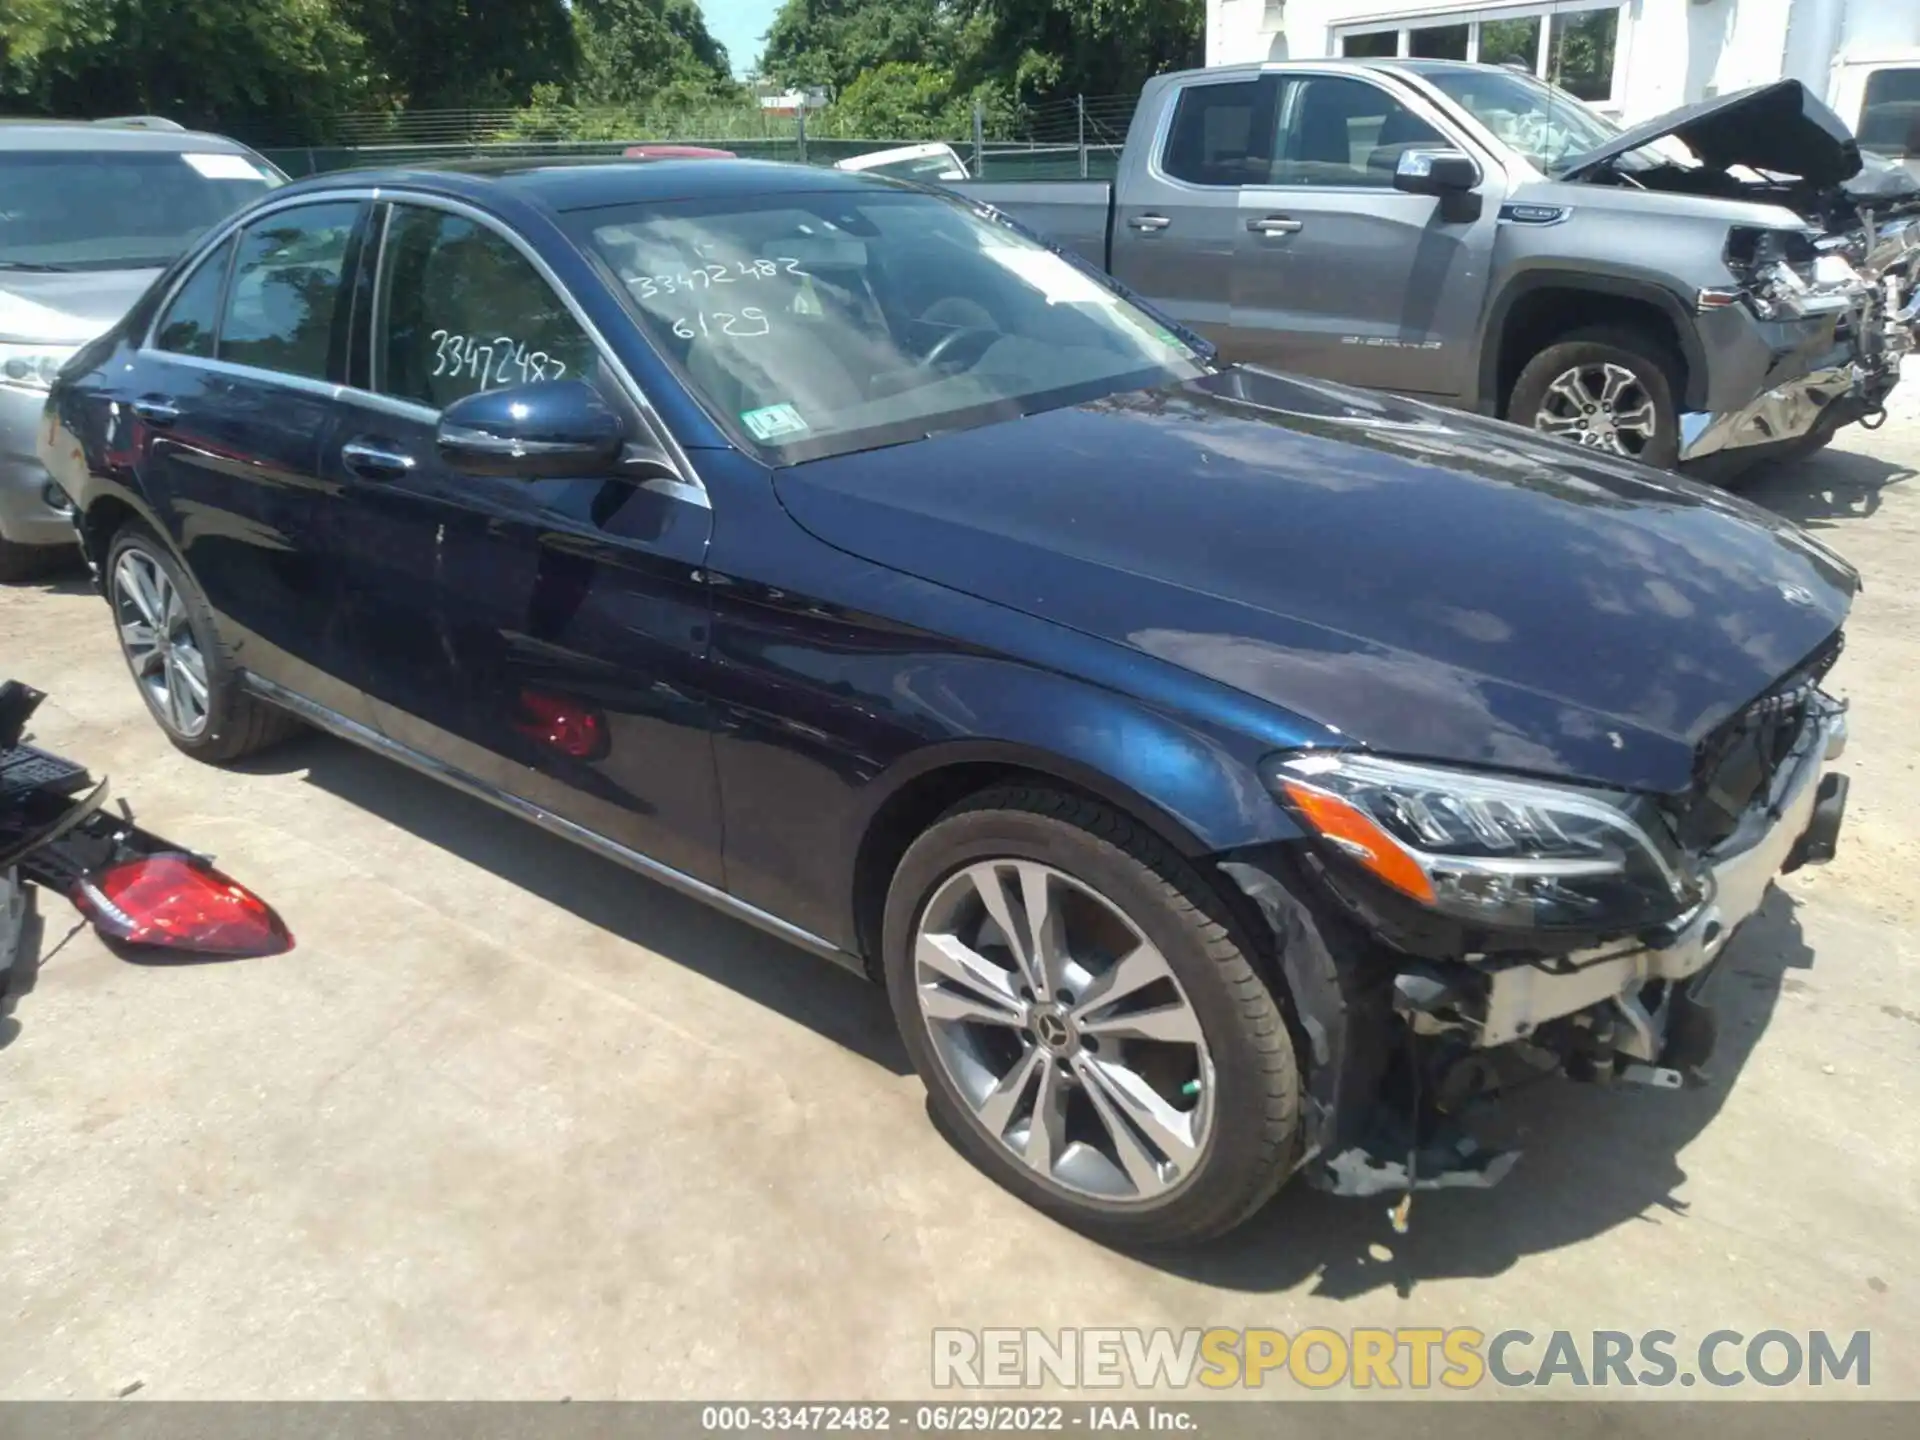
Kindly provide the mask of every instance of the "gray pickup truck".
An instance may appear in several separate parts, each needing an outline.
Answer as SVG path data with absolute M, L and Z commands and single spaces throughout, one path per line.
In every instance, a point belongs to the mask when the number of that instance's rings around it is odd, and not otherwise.
M 1920 184 L 1893 164 L 1862 155 L 1842 121 L 1794 80 L 1700 103 L 1625 132 L 1566 94 L 1513 69 L 1418 59 L 1267 64 L 1164 75 L 1145 86 L 1114 181 L 953 185 L 1077 253 L 1218 346 L 1223 358 L 1432 398 L 1666 467 L 1696 461 L 1709 478 L 1728 479 L 1756 458 L 1815 450 L 1844 424 L 1879 417 L 1920 320 Z

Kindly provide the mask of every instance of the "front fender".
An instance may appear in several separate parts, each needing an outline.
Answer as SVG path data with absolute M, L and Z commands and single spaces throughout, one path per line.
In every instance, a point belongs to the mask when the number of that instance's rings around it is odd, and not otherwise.
M 1484 325 L 1477 390 L 1486 405 L 1497 406 L 1501 400 L 1499 379 L 1504 364 L 1504 330 L 1514 307 L 1528 295 L 1552 288 L 1640 302 L 1658 309 L 1672 325 L 1686 369 L 1683 409 L 1699 409 L 1705 405 L 1708 386 L 1708 361 L 1694 314 L 1672 287 L 1671 278 L 1655 271 L 1620 265 L 1597 268 L 1526 264 L 1508 274 L 1494 291 Z

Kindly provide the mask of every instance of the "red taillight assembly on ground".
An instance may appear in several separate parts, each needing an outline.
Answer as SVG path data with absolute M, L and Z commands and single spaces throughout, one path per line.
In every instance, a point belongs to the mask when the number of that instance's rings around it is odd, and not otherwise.
M 103 936 L 129 945 L 158 947 L 226 957 L 256 957 L 284 953 L 293 947 L 293 939 L 283 921 L 264 901 L 211 866 L 181 853 L 165 853 L 127 860 L 79 880 L 69 898 Z

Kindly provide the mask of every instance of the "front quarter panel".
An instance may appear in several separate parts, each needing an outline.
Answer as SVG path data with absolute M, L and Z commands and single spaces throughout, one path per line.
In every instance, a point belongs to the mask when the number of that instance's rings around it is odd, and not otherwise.
M 768 472 L 736 452 L 700 456 L 717 515 L 711 562 L 716 599 L 713 655 L 728 887 L 737 896 L 856 951 L 855 887 L 861 845 L 883 805 L 932 773 L 957 765 L 1037 771 L 1110 801 L 1192 857 L 1296 837 L 1300 833 L 1266 792 L 1255 769 L 1274 750 L 1340 743 L 1333 733 L 1149 656 L 955 592 L 832 548 L 803 531 L 777 503 Z

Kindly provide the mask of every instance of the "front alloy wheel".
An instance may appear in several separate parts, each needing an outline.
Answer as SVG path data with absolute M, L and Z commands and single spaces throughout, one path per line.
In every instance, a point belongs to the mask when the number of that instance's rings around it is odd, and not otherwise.
M 1116 1201 L 1148 1200 L 1161 1195 L 1192 1171 L 1209 1138 L 1215 1084 L 1212 1058 L 1193 1007 L 1159 950 L 1117 905 L 1062 871 L 1033 861 L 995 858 L 968 866 L 947 879 L 926 906 L 914 943 L 916 999 L 938 1061 L 984 1131 L 1045 1181 L 1069 1191 Z
M 1595 326 L 1572 333 L 1532 355 L 1515 379 L 1504 414 L 1510 421 L 1606 454 L 1620 456 L 1664 469 L 1679 463 L 1679 417 L 1675 400 L 1683 391 L 1683 367 L 1668 345 L 1648 332 L 1625 326 Z
M 195 638 L 182 598 L 165 571 L 147 553 L 131 548 L 122 551 L 113 570 L 113 599 L 122 647 L 132 671 L 154 713 L 172 733 L 188 741 L 200 736 L 208 724 L 210 694 L 206 661 Z
M 1614 362 L 1571 367 L 1552 380 L 1532 422 L 1537 429 L 1586 446 L 1637 459 L 1653 444 L 1659 427 L 1655 402 L 1634 372 Z
M 977 1167 L 1018 1197 L 1066 1224 L 1112 1244 L 1183 1244 L 1225 1232 L 1249 1216 L 1285 1178 L 1295 1157 L 1300 1080 L 1288 1025 L 1256 959 L 1259 939 L 1219 886 L 1154 833 L 1094 798 L 1041 785 L 1013 783 L 987 790 L 957 804 L 910 844 L 891 877 L 881 929 L 881 958 L 896 1023 L 941 1129 Z

